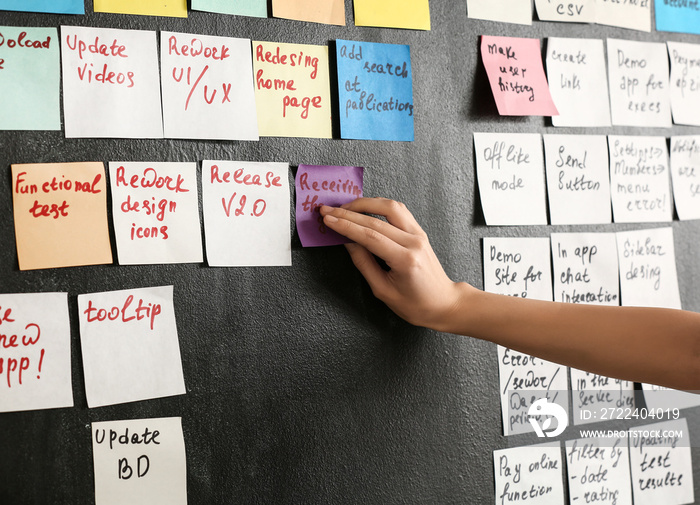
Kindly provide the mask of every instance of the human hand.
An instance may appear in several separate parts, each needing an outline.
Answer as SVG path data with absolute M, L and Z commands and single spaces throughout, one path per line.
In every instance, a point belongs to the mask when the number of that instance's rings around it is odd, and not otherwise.
M 429 242 L 427 236 L 405 205 L 395 201 L 382 198 L 360 198 L 339 208 L 323 206 L 319 209 L 327 227 L 355 242 L 346 245 L 353 262 L 369 284 L 374 295 L 385 303 L 398 315 L 412 324 L 442 330 L 448 329 L 450 320 L 460 309 L 460 300 L 463 290 L 446 275 Z M 373 255 L 382 259 L 391 270 L 386 271 L 377 262 Z M 367 213 L 385 217 L 387 221 L 366 215 Z

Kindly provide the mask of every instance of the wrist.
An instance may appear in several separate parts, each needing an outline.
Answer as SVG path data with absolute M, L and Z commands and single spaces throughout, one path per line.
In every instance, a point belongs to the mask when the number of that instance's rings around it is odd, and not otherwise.
M 438 331 L 463 335 L 467 335 L 471 326 L 470 322 L 473 318 L 473 311 L 476 299 L 481 291 L 477 289 L 465 282 L 454 282 L 449 290 L 443 311 L 430 327 Z

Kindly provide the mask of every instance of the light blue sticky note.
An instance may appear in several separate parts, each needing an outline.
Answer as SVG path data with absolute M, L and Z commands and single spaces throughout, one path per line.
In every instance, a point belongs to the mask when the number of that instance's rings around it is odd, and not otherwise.
M 191 7 L 194 10 L 236 15 L 241 15 L 253 17 L 260 17 L 264 18 L 268 16 L 267 7 L 267 0 L 192 0 Z
M 673 0 L 655 0 L 655 7 L 656 29 L 659 31 L 700 34 L 700 3 L 696 0 L 685 1 Z
M 408 45 L 397 45 L 391 44 L 337 40 L 336 45 L 339 97 L 339 109 L 341 138 L 350 139 L 414 141 L 414 114 L 410 49 Z
M 60 79 L 59 40 L 56 28 L 4 27 L 0 28 L 0 112 L 0 130 L 60 130 Z
M 85 14 L 84 4 L 84 0 L 0 0 L 0 10 L 49 13 L 64 14 Z

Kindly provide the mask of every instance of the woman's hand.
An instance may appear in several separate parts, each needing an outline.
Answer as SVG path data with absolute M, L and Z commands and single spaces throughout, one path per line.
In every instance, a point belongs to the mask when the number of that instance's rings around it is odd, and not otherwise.
M 451 330 L 449 322 L 459 309 L 466 284 L 452 282 L 445 273 L 430 244 L 427 236 L 405 205 L 395 201 L 381 198 L 360 198 L 339 208 L 324 206 L 319 210 L 326 226 L 355 242 L 346 245 L 353 262 L 368 282 L 375 296 L 384 302 L 398 315 L 410 323 L 443 331 Z M 386 271 L 377 262 L 373 255 L 382 259 L 391 270 Z M 385 217 L 386 221 L 364 214 L 372 214 Z

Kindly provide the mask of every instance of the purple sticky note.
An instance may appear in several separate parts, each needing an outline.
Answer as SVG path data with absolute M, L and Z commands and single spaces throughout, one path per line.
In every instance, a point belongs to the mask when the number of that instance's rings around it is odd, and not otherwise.
M 319 210 L 322 205 L 337 206 L 350 202 L 362 196 L 363 180 L 363 167 L 299 165 L 296 177 L 296 225 L 302 245 L 308 247 L 335 245 L 347 243 L 348 239 L 327 228 L 323 223 Z

